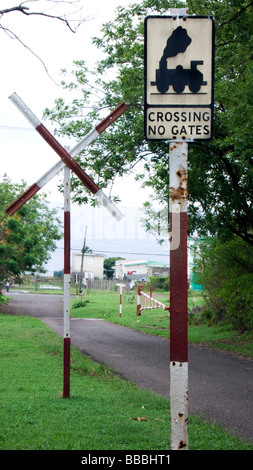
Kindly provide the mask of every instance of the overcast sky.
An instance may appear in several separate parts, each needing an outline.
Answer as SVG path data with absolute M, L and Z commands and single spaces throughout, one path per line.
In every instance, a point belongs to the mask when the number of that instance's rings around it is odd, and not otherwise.
M 72 69 L 73 60 L 84 60 L 92 66 L 99 58 L 97 49 L 91 43 L 91 38 L 100 34 L 101 24 L 114 18 L 116 6 L 134 3 L 129 0 L 93 0 L 89 2 L 84 0 L 80 2 L 83 6 L 83 17 L 88 18 L 79 28 L 75 34 L 71 33 L 64 24 L 56 20 L 52 20 L 39 17 L 26 17 L 18 13 L 10 13 L 2 18 L 2 22 L 9 28 L 43 60 L 47 67 L 49 74 L 55 81 L 50 79 L 39 60 L 20 44 L 17 40 L 11 39 L 0 29 L 1 86 L 0 91 L 0 177 L 7 173 L 13 183 L 19 183 L 23 178 L 30 186 L 58 161 L 59 157 L 54 153 L 11 102 L 8 97 L 15 91 L 30 108 L 38 118 L 42 119 L 42 113 L 45 108 L 53 106 L 54 100 L 64 94 L 56 82 L 60 82 L 60 72 L 62 68 Z M 122 198 L 122 205 L 134 205 L 146 197 L 143 191 L 132 195 L 131 201 L 128 189 L 130 182 L 130 178 L 124 178 L 124 184 L 118 184 L 117 191 Z M 56 176 L 45 188 L 50 200 L 61 200 L 62 197 L 56 189 L 58 180 Z M 9 7 L 20 3 L 16 0 L 0 1 L 0 8 Z M 61 145 L 66 145 L 70 142 L 61 140 Z M 46 127 L 52 130 L 49 123 L 45 122 Z
M 9 38 L 0 28 L 0 59 L 1 63 L 0 112 L 0 179 L 6 172 L 13 183 L 20 183 L 23 179 L 30 185 L 43 176 L 59 159 L 8 98 L 14 91 L 18 94 L 38 118 L 42 120 L 42 112 L 47 107 L 52 107 L 56 98 L 63 96 L 63 92 L 55 82 L 49 78 L 39 60 L 15 40 Z M 61 22 L 37 17 L 26 17 L 17 13 L 12 13 L 2 18 L 4 25 L 14 31 L 46 64 L 49 74 L 56 82 L 60 82 L 60 69 L 65 68 L 71 71 L 73 60 L 85 60 L 92 68 L 96 61 L 100 59 L 98 50 L 91 43 L 91 37 L 99 36 L 102 23 L 112 20 L 117 6 L 143 2 L 141 0 L 83 0 L 83 15 L 87 19 L 74 35 Z M 148 193 L 140 189 L 136 183 L 132 186 L 134 190 L 129 191 L 133 177 L 125 176 L 115 187 L 115 194 L 119 195 L 122 201 L 119 206 L 125 217 L 118 225 L 108 215 L 107 210 L 103 220 L 103 230 L 96 224 L 101 224 L 101 216 L 95 220 L 93 210 L 86 206 L 72 208 L 72 249 L 81 249 L 85 226 L 88 225 L 87 242 L 94 251 L 99 250 L 108 256 L 115 256 L 120 253 L 120 256 L 131 258 L 139 257 L 168 262 L 168 251 L 161 248 L 141 230 L 136 211 L 149 197 Z M 56 176 L 45 188 L 49 201 L 63 204 L 63 197 L 56 189 L 59 180 Z M 48 267 L 50 272 L 63 268 L 62 240 Z M 0 9 L 19 4 L 19 0 L 0 0 Z M 70 142 L 60 140 L 61 145 L 68 145 Z M 51 130 L 49 122 L 44 122 L 45 126 Z

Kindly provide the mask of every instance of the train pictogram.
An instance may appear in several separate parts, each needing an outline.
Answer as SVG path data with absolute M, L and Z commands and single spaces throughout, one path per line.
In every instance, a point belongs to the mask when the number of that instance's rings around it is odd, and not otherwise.
M 203 80 L 203 75 L 200 70 L 196 66 L 205 64 L 203 60 L 190 60 L 190 69 L 183 68 L 183 65 L 177 65 L 175 69 L 167 69 L 167 59 L 175 57 L 180 53 L 184 53 L 192 41 L 187 32 L 182 26 L 179 26 L 171 35 L 168 40 L 159 64 L 159 69 L 156 69 L 156 82 L 152 81 L 151 85 L 156 87 L 161 94 L 166 94 L 170 86 L 172 86 L 173 90 L 178 94 L 182 93 L 187 85 L 190 91 L 194 94 L 198 93 L 202 86 L 206 86 L 207 82 Z

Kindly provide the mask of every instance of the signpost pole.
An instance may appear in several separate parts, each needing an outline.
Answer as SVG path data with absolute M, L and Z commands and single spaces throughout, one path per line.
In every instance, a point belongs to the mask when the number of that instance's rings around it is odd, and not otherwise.
M 70 276 L 70 170 L 66 165 L 64 168 L 64 339 L 63 346 L 64 350 L 63 369 L 63 398 L 70 398 L 70 287 L 71 283 Z
M 170 153 L 169 157 L 170 167 L 170 232 L 172 235 L 170 242 L 170 396 L 171 418 L 171 450 L 188 450 L 188 341 L 187 274 L 187 184 L 188 179 L 187 174 L 187 166 L 188 144 L 184 142 L 170 143 Z M 173 230 L 172 222 L 178 226 L 180 230 Z M 179 236 L 179 240 L 173 240 L 173 233 Z
M 179 232 L 175 231 L 180 240 L 171 240 L 170 247 L 170 396 L 171 418 L 171 450 L 188 450 L 188 302 L 187 279 L 187 246 L 188 224 L 187 204 L 188 188 L 188 144 L 185 142 L 176 142 L 170 144 L 169 166 L 170 176 L 170 231 L 173 237 L 172 219 L 179 227 Z M 176 15 L 182 14 L 187 15 L 187 10 L 174 9 L 170 13 Z M 176 213 L 173 212 L 176 207 Z

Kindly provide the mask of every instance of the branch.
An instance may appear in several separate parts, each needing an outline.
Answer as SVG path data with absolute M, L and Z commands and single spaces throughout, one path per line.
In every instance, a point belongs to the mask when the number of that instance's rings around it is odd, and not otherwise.
M 0 16 L 2 16 L 5 14 L 13 12 L 19 12 L 27 16 L 40 16 L 52 19 L 56 19 L 63 22 L 70 30 L 71 32 L 75 33 L 77 29 L 84 20 L 84 18 L 80 21 L 75 29 L 70 25 L 70 22 L 66 17 L 58 15 L 52 15 L 44 12 L 40 12 L 30 11 L 30 7 L 23 5 L 29 1 L 30 0 L 26 0 L 28 1 L 23 2 L 19 5 L 13 7 L 0 10 Z M 74 2 L 67 2 L 70 4 L 76 3 Z M 57 2 L 60 3 L 62 2 Z
M 4 14 L 16 11 L 20 11 L 20 12 L 24 13 L 25 10 L 29 10 L 29 7 L 25 7 L 20 4 L 21 5 L 5 9 L 4 10 L 0 10 L 0 15 L 3 16 Z
M 3 28 L 0 24 L 0 29 L 3 29 L 6 34 L 12 39 L 14 38 L 41 62 L 47 74 L 54 83 L 58 86 L 57 82 L 51 77 L 45 64 L 43 60 L 28 46 L 12 31 L 7 28 Z
M 78 24 L 75 28 L 71 27 L 70 22 L 65 15 L 52 15 L 44 11 L 39 12 L 34 11 L 30 11 L 30 7 L 25 4 L 32 2 L 40 2 L 40 0 L 26 0 L 16 6 L 11 7 L 0 10 L 0 19 L 6 14 L 11 13 L 18 12 L 27 16 L 39 16 L 51 19 L 56 19 L 64 23 L 68 27 L 71 32 L 75 33 L 77 29 L 85 20 L 85 19 L 78 20 Z M 54 82 L 58 86 L 59 86 L 52 77 L 50 77 L 49 73 L 44 61 L 26 44 L 11 30 L 0 23 L 0 30 L 3 30 L 11 39 L 15 39 L 31 53 L 41 62 L 47 74 Z M 45 0 L 50 3 L 54 5 L 50 8 L 54 8 L 54 6 L 59 6 L 59 4 L 65 4 L 72 5 L 76 4 L 80 2 L 80 0 L 67 1 L 63 0 Z M 75 9 L 75 13 L 81 11 L 82 7 L 78 9 Z
M 235 20 L 236 19 L 248 8 L 252 6 L 253 6 L 253 2 L 250 2 L 249 4 L 244 7 L 240 10 L 228 20 L 225 22 L 221 24 L 220 23 L 220 27 L 224 27 L 223 26 L 228 24 Z

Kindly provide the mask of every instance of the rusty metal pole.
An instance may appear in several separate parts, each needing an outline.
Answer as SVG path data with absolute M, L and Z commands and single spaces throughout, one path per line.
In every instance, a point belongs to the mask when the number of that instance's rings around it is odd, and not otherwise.
M 184 142 L 170 143 L 170 223 L 174 226 L 170 226 L 170 232 L 172 236 L 170 243 L 170 395 L 171 417 L 171 450 L 188 450 L 188 327 L 187 323 L 188 310 L 187 306 L 188 302 L 187 285 L 187 231 L 188 227 L 187 216 L 187 187 L 188 179 L 187 168 L 188 144 Z
M 63 367 L 63 398 L 70 398 L 70 330 L 70 287 L 71 283 L 70 274 L 70 170 L 66 165 L 64 168 L 64 333 L 64 337 L 63 346 L 64 350 Z

